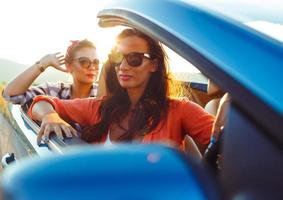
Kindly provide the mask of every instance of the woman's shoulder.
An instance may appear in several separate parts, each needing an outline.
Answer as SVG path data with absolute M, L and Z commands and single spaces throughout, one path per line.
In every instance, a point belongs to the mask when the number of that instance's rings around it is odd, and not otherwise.
M 71 88 L 72 84 L 73 83 L 67 82 L 58 81 L 56 82 L 49 82 L 50 85 L 53 85 L 59 87 L 63 89 L 64 88 Z
M 200 106 L 187 98 L 188 97 L 183 97 L 179 98 L 169 99 L 169 107 L 171 108 L 183 110 L 183 109 L 187 110 L 185 109 L 201 109 L 201 106 Z
M 42 84 L 42 88 L 45 88 L 46 94 L 48 95 L 57 97 L 61 99 L 70 99 L 71 93 L 71 83 L 68 83 L 59 81 L 57 82 L 46 82 Z
M 193 102 L 188 99 L 190 98 L 184 97 L 180 97 L 178 98 L 170 98 L 169 101 L 170 107 L 171 105 L 175 106 L 179 106 L 189 103 L 189 104 Z

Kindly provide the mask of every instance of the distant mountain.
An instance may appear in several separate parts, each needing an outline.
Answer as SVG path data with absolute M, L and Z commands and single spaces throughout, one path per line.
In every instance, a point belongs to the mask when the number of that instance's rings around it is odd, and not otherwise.
M 13 79 L 18 75 L 29 67 L 29 66 L 22 64 L 17 63 L 6 59 L 1 59 L 0 57 L 0 83 L 7 82 L 11 81 Z M 70 81 L 67 79 L 70 79 L 70 75 L 68 75 L 65 73 L 59 71 L 52 68 L 48 68 L 47 70 L 36 79 L 35 83 L 40 83 L 48 81 L 50 82 L 65 81 Z
M 15 77 L 20 72 L 27 68 L 27 66 L 5 59 L 0 59 L 0 72 L 1 70 L 0 77 L 0 81 L 3 82 L 8 81 Z

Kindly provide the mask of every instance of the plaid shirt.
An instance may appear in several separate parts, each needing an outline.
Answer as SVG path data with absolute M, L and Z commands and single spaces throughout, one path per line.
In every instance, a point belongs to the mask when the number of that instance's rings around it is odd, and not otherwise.
M 53 83 L 47 82 L 36 86 L 31 86 L 24 94 L 13 96 L 4 96 L 2 92 L 2 95 L 5 100 L 10 102 L 14 104 L 20 104 L 22 105 L 26 103 L 30 103 L 30 102 L 35 96 L 40 95 L 47 95 L 57 97 L 61 99 L 70 99 L 71 97 L 71 84 L 69 83 L 65 83 L 61 82 Z M 94 83 L 90 91 L 89 97 L 96 97 L 97 93 L 98 86 Z

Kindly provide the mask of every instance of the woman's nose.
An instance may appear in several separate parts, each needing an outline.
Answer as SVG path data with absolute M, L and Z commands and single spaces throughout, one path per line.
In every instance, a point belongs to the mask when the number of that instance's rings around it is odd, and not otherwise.
M 98 64 L 90 63 L 90 65 L 88 69 L 100 70 L 99 69 L 99 65 Z
M 130 68 L 130 67 L 127 62 L 125 58 L 124 58 L 121 63 L 119 67 L 120 70 L 129 70 Z

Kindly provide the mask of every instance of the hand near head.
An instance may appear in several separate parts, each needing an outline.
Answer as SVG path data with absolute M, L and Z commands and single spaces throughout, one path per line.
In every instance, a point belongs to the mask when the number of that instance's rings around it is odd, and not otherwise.
M 51 132 L 54 132 L 57 136 L 58 137 L 63 140 L 64 139 L 64 135 L 68 138 L 72 138 L 73 135 L 77 137 L 78 137 L 77 132 L 74 128 L 62 119 L 59 116 L 56 112 L 52 112 L 47 114 L 42 118 L 42 123 L 37 138 L 37 143 L 40 144 L 41 142 L 42 141 L 47 142 L 49 138 Z
M 65 64 L 65 59 L 63 55 L 59 52 L 53 54 L 49 54 L 45 56 L 40 59 L 40 64 L 46 68 L 50 66 L 55 68 L 55 69 L 59 70 L 63 72 L 68 72 L 66 68 L 62 67 L 61 65 Z

